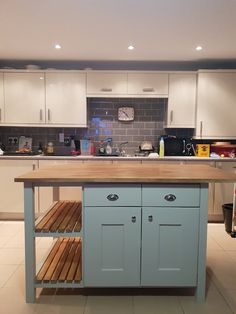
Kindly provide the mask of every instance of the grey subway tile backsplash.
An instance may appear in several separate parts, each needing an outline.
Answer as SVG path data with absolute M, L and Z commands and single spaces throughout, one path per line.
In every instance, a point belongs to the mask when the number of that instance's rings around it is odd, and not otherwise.
M 88 124 L 88 128 L 70 128 L 26 127 L 0 127 L 0 142 L 6 145 L 9 150 L 16 148 L 8 146 L 8 136 L 15 136 L 20 137 L 21 135 L 33 137 L 33 149 L 37 150 L 40 141 L 45 146 L 50 140 L 57 147 L 64 147 L 64 143 L 59 143 L 59 133 L 64 133 L 65 137 L 73 136 L 78 139 L 87 138 L 91 138 L 97 146 L 100 141 L 111 136 L 114 145 L 119 145 L 121 142 L 128 141 L 129 143 L 126 148 L 127 153 L 131 153 L 138 148 L 141 142 L 147 140 L 151 141 L 156 148 L 161 134 L 169 134 L 181 136 L 192 136 L 192 130 L 184 129 L 175 129 L 165 130 L 164 127 L 165 121 L 164 121 L 167 108 L 167 98 L 161 98 L 87 98 Z M 135 116 L 134 121 L 128 122 L 122 122 L 117 120 L 118 106 L 134 106 Z

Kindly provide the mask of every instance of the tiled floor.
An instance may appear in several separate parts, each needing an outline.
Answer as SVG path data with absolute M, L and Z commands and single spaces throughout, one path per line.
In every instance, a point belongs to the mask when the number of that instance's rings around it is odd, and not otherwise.
M 66 295 L 53 290 L 50 295 L 46 295 L 41 291 L 37 291 L 38 296 L 36 304 L 26 304 L 24 298 L 24 227 L 22 222 L 0 222 L 0 314 L 30 313 L 77 314 L 170 314 L 177 314 L 181 313 L 190 314 L 197 313 L 218 314 L 236 313 L 236 238 L 232 239 L 225 233 L 223 224 L 208 224 L 207 275 L 207 291 L 206 302 L 203 304 L 197 304 L 192 296 L 187 296 L 182 293 L 173 293 L 173 291 L 167 295 L 160 291 L 155 291 L 155 295 L 125 294 L 114 295 L 108 294 L 95 293 L 88 295 Z M 46 238 L 37 239 L 38 260 L 42 257 L 51 241 Z

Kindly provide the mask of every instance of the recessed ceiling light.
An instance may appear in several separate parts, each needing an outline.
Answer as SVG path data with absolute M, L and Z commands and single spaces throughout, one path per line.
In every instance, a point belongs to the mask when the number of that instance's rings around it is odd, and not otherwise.
M 133 50 L 134 48 L 134 46 L 133 45 L 129 45 L 128 48 L 129 50 Z
M 197 51 L 201 51 L 203 49 L 202 46 L 198 46 L 195 48 Z
M 54 48 L 55 46 L 55 49 L 61 49 L 61 45 L 59 44 L 55 44 Z

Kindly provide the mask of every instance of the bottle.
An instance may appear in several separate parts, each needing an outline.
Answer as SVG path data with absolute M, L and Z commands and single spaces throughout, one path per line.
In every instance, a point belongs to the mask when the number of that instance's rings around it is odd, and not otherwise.
M 159 145 L 159 157 L 164 157 L 164 141 L 162 137 L 161 137 Z
M 53 154 L 54 153 L 54 149 L 52 141 L 51 143 L 50 141 L 47 145 L 47 154 Z
M 112 150 L 111 141 L 108 141 L 106 147 L 106 153 L 107 155 L 111 155 L 112 154 Z
M 39 154 L 42 154 L 43 153 L 43 149 L 42 142 L 39 142 L 38 151 Z

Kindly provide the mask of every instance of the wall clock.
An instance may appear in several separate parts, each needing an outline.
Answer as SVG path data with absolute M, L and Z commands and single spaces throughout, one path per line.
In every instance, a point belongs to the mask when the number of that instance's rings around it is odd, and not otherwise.
M 118 110 L 118 120 L 121 121 L 133 121 L 134 119 L 134 108 L 132 107 L 127 106 L 125 107 L 119 107 Z

